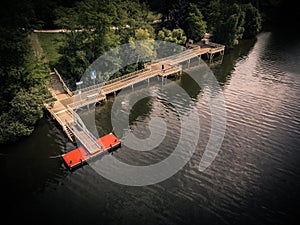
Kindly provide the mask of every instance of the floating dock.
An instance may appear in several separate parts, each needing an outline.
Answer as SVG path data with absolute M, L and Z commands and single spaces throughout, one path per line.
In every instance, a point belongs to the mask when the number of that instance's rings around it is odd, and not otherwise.
M 201 56 L 206 54 L 210 62 L 215 54 L 219 53 L 220 55 L 224 55 L 225 46 L 215 43 L 208 42 L 200 44 L 188 44 L 188 49 L 180 53 L 145 64 L 145 68 L 140 70 L 105 82 L 80 89 L 73 92 L 69 89 L 56 69 L 51 74 L 51 87 L 49 90 L 53 97 L 44 101 L 45 108 L 49 111 L 52 116 L 61 126 L 71 141 L 75 142 L 75 137 L 81 140 L 82 144 L 88 149 L 92 142 L 94 142 L 86 133 L 80 132 L 76 129 L 76 122 L 73 118 L 79 118 L 75 111 L 80 108 L 95 104 L 106 100 L 109 94 L 116 94 L 116 92 L 128 87 L 132 87 L 139 82 L 146 81 L 154 77 L 160 77 L 165 78 L 172 75 L 182 73 L 182 63 L 187 62 L 189 66 L 191 59 L 197 58 L 201 60 Z M 96 142 L 92 145 L 95 146 Z
M 107 95 L 112 94 L 116 94 L 116 92 L 128 87 L 132 87 L 139 82 L 148 81 L 154 77 L 161 77 L 162 81 L 169 76 L 182 73 L 182 63 L 187 62 L 188 67 L 192 59 L 198 58 L 200 63 L 201 56 L 206 54 L 210 62 L 215 54 L 219 53 L 220 55 L 224 55 L 225 46 L 219 44 L 208 42 L 200 44 L 188 44 L 188 49 L 175 55 L 167 57 L 145 64 L 145 68 L 123 76 L 98 84 L 83 88 L 73 92 L 69 89 L 56 69 L 51 74 L 51 86 L 48 88 L 53 97 L 44 101 L 45 108 L 49 111 L 52 117 L 59 123 L 70 140 L 75 142 L 75 138 L 80 142 L 82 146 L 63 155 L 63 159 L 68 168 L 72 169 L 83 164 L 96 156 L 120 146 L 121 142 L 112 133 L 98 139 L 89 131 L 80 117 L 76 112 L 77 109 L 90 106 L 107 99 Z
M 62 156 L 64 162 L 68 169 L 72 170 L 81 166 L 85 164 L 90 160 L 96 157 L 101 155 L 106 152 L 112 151 L 116 149 L 121 146 L 121 142 L 114 134 L 110 133 L 98 139 L 97 142 L 99 144 L 100 148 L 99 150 L 92 153 L 91 153 L 83 146 L 81 146 L 63 155 Z

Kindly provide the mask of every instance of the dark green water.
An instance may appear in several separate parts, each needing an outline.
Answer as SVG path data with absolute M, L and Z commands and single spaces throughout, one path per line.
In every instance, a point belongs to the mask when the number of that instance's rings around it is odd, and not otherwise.
M 35 131 L 32 135 L 14 144 L 1 146 L 0 164 L 2 203 L 1 215 L 9 220 L 36 221 L 41 223 L 80 224 L 235 224 L 296 224 L 300 207 L 300 100 L 300 37 L 287 36 L 274 32 L 266 32 L 259 34 L 257 40 L 246 41 L 224 56 L 222 64 L 211 65 L 212 70 L 223 88 L 227 114 L 227 124 L 225 137 L 220 152 L 210 167 L 204 172 L 198 172 L 198 166 L 210 134 L 210 109 L 199 87 L 186 75 L 176 82 L 186 89 L 197 106 L 199 112 L 201 127 L 199 143 L 196 152 L 184 168 L 170 178 L 158 184 L 142 187 L 131 187 L 114 183 L 100 176 L 88 165 L 73 172 L 66 171 L 61 159 L 52 157 L 66 152 L 76 147 L 68 140 L 59 127 L 47 116 L 39 122 Z M 151 98 L 138 102 L 131 112 L 131 127 L 138 136 L 145 137 L 150 134 L 147 125 L 152 117 L 159 116 L 169 123 L 166 139 L 153 153 L 147 154 L 133 151 L 125 147 L 113 154 L 117 158 L 133 164 L 145 164 L 159 160 L 171 153 L 176 143 L 176 136 L 180 130 L 177 116 L 170 105 L 166 104 L 163 94 L 158 92 L 159 98 Z M 112 97 L 107 103 L 97 108 L 96 121 L 100 135 L 111 132 L 110 111 L 114 99 Z

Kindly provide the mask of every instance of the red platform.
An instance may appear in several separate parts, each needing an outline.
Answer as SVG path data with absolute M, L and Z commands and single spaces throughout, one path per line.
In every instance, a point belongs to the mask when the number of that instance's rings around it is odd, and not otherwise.
M 103 147 L 96 152 L 92 154 L 91 154 L 82 146 L 71 151 L 63 155 L 62 156 L 63 159 L 65 163 L 69 169 L 74 169 L 74 168 L 82 165 L 90 159 L 100 155 L 105 152 L 112 150 L 120 146 L 122 142 L 113 134 L 111 133 L 102 137 L 97 140 L 98 144 Z

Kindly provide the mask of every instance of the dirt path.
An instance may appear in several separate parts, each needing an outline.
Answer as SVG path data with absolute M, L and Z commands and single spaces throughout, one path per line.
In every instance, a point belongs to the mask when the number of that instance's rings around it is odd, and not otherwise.
M 30 41 L 34 52 L 35 56 L 40 59 L 44 56 L 44 53 L 39 41 L 38 37 L 36 33 L 31 33 L 29 36 Z

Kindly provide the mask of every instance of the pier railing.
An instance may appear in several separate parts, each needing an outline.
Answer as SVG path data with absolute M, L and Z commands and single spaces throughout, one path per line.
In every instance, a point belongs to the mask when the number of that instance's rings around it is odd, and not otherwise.
M 72 91 L 70 91 L 70 90 L 65 83 L 61 76 L 55 68 L 54 69 L 55 73 L 59 79 L 59 81 L 60 81 L 62 85 L 64 90 L 71 96 L 73 95 Z
M 98 102 L 106 99 L 106 95 L 113 93 L 127 87 L 132 86 L 137 83 L 141 82 L 156 76 L 161 76 L 165 77 L 182 71 L 182 67 L 181 63 L 186 62 L 190 63 L 190 60 L 196 57 L 200 58 L 202 54 L 208 54 L 210 61 L 216 52 L 223 54 L 225 46 L 210 42 L 209 45 L 212 47 L 198 47 L 194 47 L 174 55 L 162 58 L 156 60 L 151 63 L 146 63 L 145 68 L 108 81 L 92 85 L 88 87 L 78 89 L 73 92 L 69 90 L 69 89 L 56 69 L 54 69 L 56 75 L 59 80 L 56 84 L 60 84 L 59 90 L 65 90 L 64 96 L 59 99 L 52 98 L 44 101 L 45 106 L 51 114 L 61 125 L 68 136 L 72 141 L 70 133 L 71 134 L 78 138 L 87 149 L 91 153 L 95 152 L 97 148 L 101 148 L 102 144 L 96 138 L 87 128 L 78 114 L 74 110 L 91 104 L 95 104 Z M 53 96 L 56 97 L 55 90 L 51 90 Z
M 103 148 L 103 145 L 100 140 L 98 141 L 97 139 L 89 130 L 85 125 L 85 124 L 80 117 L 72 108 L 68 107 L 69 112 L 72 114 L 73 118 L 73 122 L 70 122 L 66 121 L 66 123 L 69 128 L 79 140 L 91 154 Z M 77 128 L 76 127 L 77 125 L 80 129 L 79 131 Z M 83 131 L 81 133 L 80 130 Z M 99 142 L 100 144 L 100 145 L 98 144 Z

